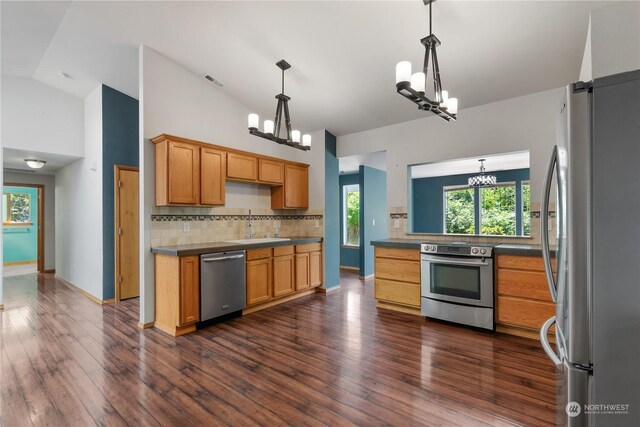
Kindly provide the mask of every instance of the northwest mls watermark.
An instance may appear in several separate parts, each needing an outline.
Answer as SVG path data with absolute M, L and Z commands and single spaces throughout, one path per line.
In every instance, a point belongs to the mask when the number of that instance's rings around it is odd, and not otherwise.
M 589 404 L 581 405 L 577 402 L 573 401 L 566 404 L 565 410 L 569 417 L 576 417 L 582 413 L 586 415 L 628 415 L 630 404 Z

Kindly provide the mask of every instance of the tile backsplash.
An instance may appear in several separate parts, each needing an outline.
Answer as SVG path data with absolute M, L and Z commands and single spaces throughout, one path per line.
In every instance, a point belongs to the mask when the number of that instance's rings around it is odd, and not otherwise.
M 227 208 L 201 208 L 155 207 L 151 216 L 151 247 L 162 246 L 204 243 L 248 238 L 249 226 L 249 209 Z M 251 209 L 251 227 L 254 238 L 273 237 L 277 234 L 281 237 L 297 236 L 312 237 L 322 237 L 324 228 L 323 209 L 311 209 L 303 211 L 277 211 L 269 209 Z
M 427 240 L 437 242 L 467 240 L 472 242 L 492 244 L 507 243 L 534 245 L 540 244 L 540 203 L 531 203 L 531 215 L 530 236 L 482 236 L 460 235 L 451 235 L 424 233 L 414 233 L 408 232 L 408 222 L 407 207 L 391 207 L 389 218 L 389 238 L 406 238 L 415 239 L 423 241 Z M 555 208 L 551 205 L 549 218 L 549 222 L 553 225 L 554 229 L 550 231 L 550 240 L 552 245 L 556 243 L 555 232 Z M 395 227 L 397 221 L 399 228 Z

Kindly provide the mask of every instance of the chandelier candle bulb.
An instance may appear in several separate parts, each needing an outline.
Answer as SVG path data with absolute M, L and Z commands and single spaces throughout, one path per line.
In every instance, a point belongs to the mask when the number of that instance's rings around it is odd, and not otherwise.
M 411 86 L 415 91 L 423 93 L 425 92 L 425 85 L 426 77 L 424 73 L 423 72 L 419 72 L 411 75 Z
M 408 61 L 400 61 L 396 66 L 396 84 L 402 82 L 409 82 L 411 79 L 411 63 Z
M 457 115 L 458 109 L 458 99 L 456 98 L 449 98 L 447 102 L 447 110 L 449 113 L 453 115 Z
M 301 134 L 299 130 L 293 130 L 292 133 L 292 141 L 296 143 L 298 143 L 300 142 L 300 138 Z
M 304 134 L 302 138 L 302 145 L 305 146 L 311 146 L 311 135 L 307 134 Z
M 448 91 L 444 90 L 441 93 L 441 98 L 440 105 L 441 107 L 446 109 L 448 104 Z
M 265 120 L 264 123 L 264 133 L 271 134 L 273 134 L 274 128 L 274 122 L 271 120 Z
M 253 114 L 253 113 L 248 115 L 248 127 L 251 129 L 257 129 L 259 126 L 259 118 L 258 114 Z

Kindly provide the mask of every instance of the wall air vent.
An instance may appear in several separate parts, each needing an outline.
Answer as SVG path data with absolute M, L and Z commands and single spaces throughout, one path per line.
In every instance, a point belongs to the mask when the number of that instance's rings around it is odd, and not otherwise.
M 214 78 L 209 75 L 205 75 L 204 78 L 214 84 L 219 87 L 223 87 L 223 84 Z

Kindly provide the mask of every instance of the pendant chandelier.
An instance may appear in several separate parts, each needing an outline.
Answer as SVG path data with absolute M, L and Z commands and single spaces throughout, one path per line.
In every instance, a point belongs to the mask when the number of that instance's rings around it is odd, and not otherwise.
M 264 138 L 280 144 L 307 151 L 311 149 L 311 135 L 307 134 L 303 135 L 301 140 L 301 133 L 297 130 L 292 130 L 288 104 L 288 100 L 292 99 L 284 94 L 284 72 L 291 67 L 284 59 L 275 64 L 282 70 L 282 92 L 274 97 L 279 101 L 277 103 L 275 121 L 265 120 L 263 126 L 263 131 L 258 130 L 259 122 L 259 118 L 258 114 L 249 114 L 248 119 L 248 126 L 250 134 Z M 281 138 L 280 133 L 283 114 L 284 113 L 286 132 L 286 138 Z
M 458 107 L 458 102 L 457 98 L 449 98 L 447 91 L 442 89 L 440 73 L 436 51 L 436 48 L 442 44 L 432 31 L 432 3 L 436 0 L 423 0 L 424 4 L 429 6 L 429 35 L 420 40 L 426 49 L 422 72 L 411 73 L 411 63 L 408 61 L 399 62 L 396 66 L 396 86 L 397 92 L 417 105 L 420 110 L 426 111 L 430 111 L 439 116 L 447 121 L 456 120 Z M 430 62 L 431 61 L 433 86 L 433 99 L 427 98 L 427 81 Z
M 478 175 L 472 176 L 468 178 L 468 186 L 473 188 L 488 187 L 495 187 L 497 180 L 495 175 L 491 175 L 485 174 L 485 170 L 484 163 L 487 159 L 480 159 L 478 160 L 481 164 L 480 169 L 480 174 Z

